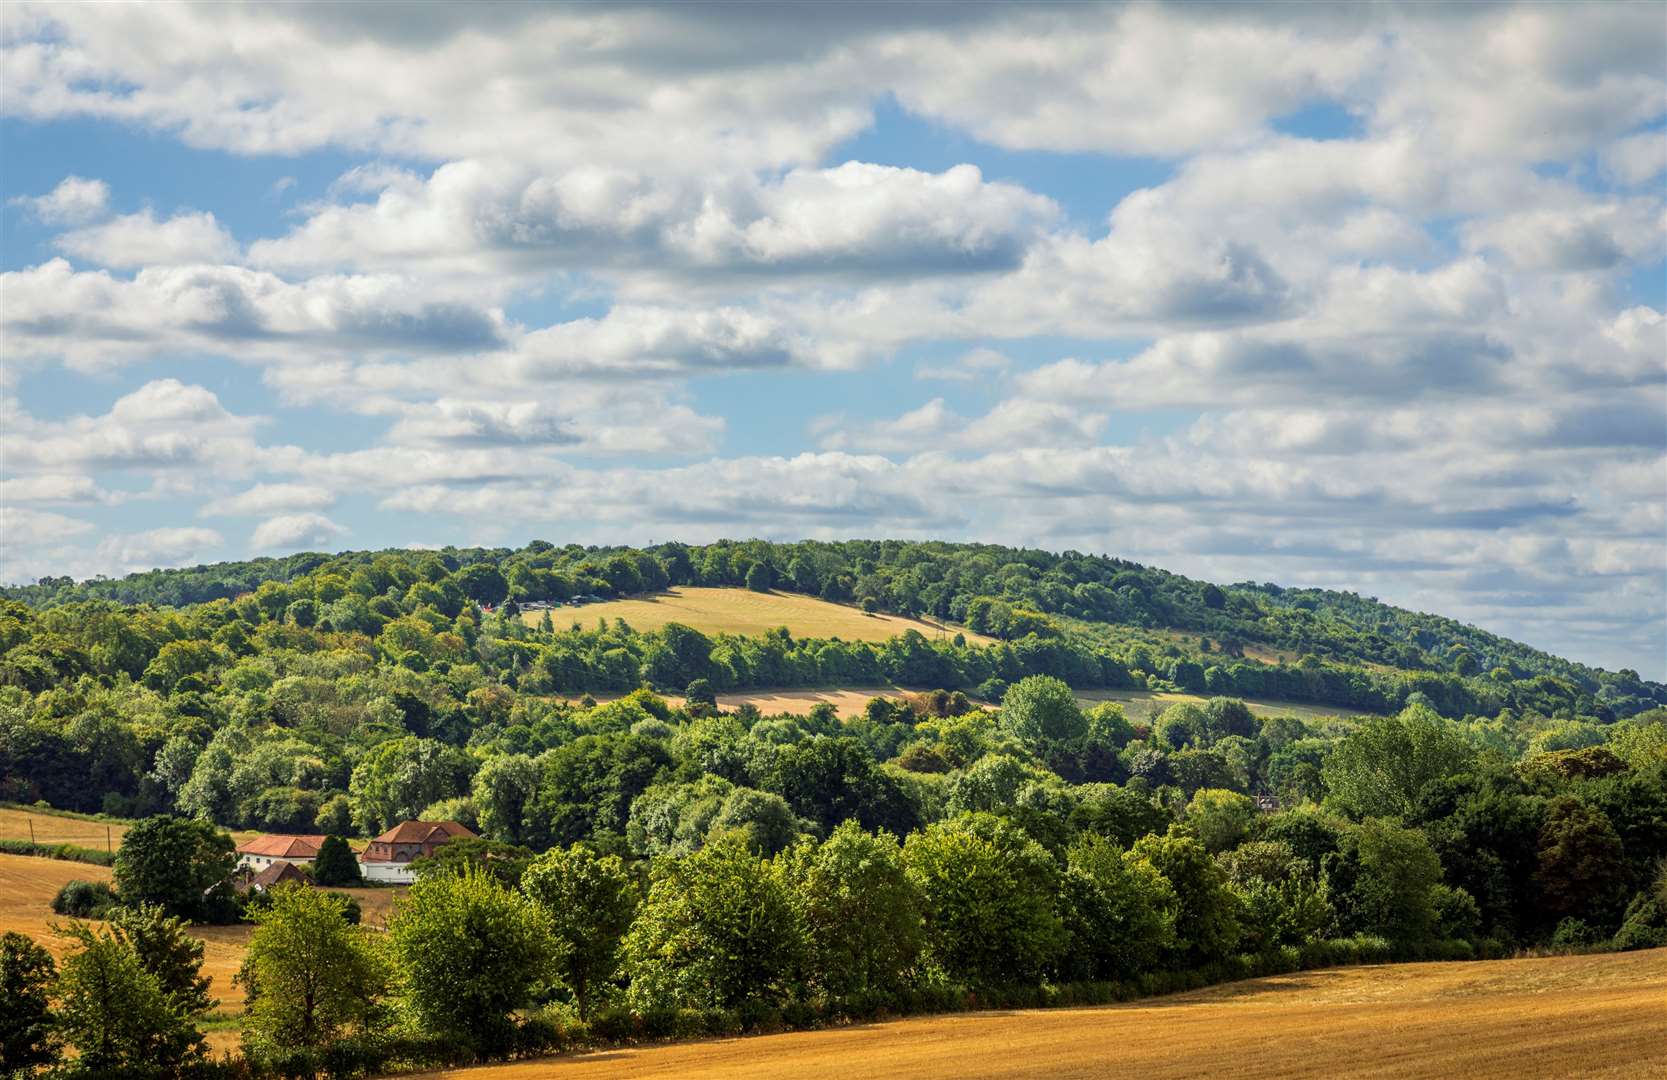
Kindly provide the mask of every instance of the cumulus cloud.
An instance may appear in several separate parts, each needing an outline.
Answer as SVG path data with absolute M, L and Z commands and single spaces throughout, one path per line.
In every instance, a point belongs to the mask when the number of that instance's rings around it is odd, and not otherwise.
M 282 511 L 318 510 L 330 506 L 336 499 L 335 494 L 321 486 L 290 483 L 265 483 L 256 485 L 234 495 L 216 499 L 203 505 L 198 514 L 204 516 L 261 516 L 275 514 Z
M 204 469 L 223 474 L 246 471 L 258 463 L 262 453 L 255 440 L 256 418 L 235 415 L 226 410 L 212 391 L 171 378 L 154 380 L 117 400 L 105 415 L 76 416 L 54 421 L 41 421 L 10 404 L 0 416 L 5 421 L 0 444 L 8 471 L 54 473 L 92 469 L 187 470 Z
M 445 352 L 491 348 L 501 344 L 505 326 L 497 308 L 426 295 L 398 276 L 323 276 L 292 283 L 266 272 L 225 265 L 147 266 L 130 279 L 99 271 L 77 271 L 64 259 L 54 259 L 38 266 L 0 274 L 0 288 L 8 298 L 0 322 L 15 358 L 55 358 L 79 368 L 99 368 L 178 350 L 234 349 L 240 356 L 285 359 L 301 348 L 332 353 Z
M 136 214 L 122 216 L 62 234 L 54 242 L 60 250 L 85 261 L 112 268 L 134 268 L 150 266 L 224 262 L 236 257 L 238 249 L 230 234 L 208 212 L 184 212 L 159 222 L 148 208 Z
M 106 497 L 92 477 L 73 473 L 50 473 L 33 476 L 0 479 L 0 506 L 21 503 L 91 503 Z
M 831 169 L 793 169 L 777 181 L 760 182 L 748 174 L 708 177 L 703 183 L 589 166 L 550 176 L 499 160 L 446 163 L 425 180 L 399 170 L 356 171 L 343 179 L 347 192 L 376 191 L 375 201 L 315 206 L 306 222 L 286 237 L 253 243 L 249 257 L 257 265 L 289 270 L 427 264 L 492 272 L 527 272 L 529 268 L 633 269 L 686 274 L 953 274 L 1010 268 L 1060 212 L 1052 200 L 1012 184 L 985 181 L 977 167 L 963 163 L 938 174 L 852 161 Z
M 911 453 L 926 449 L 961 451 L 1021 446 L 1093 446 L 1106 421 L 1105 415 L 1085 414 L 1072 407 L 1056 403 L 1019 398 L 1003 402 L 981 417 L 967 419 L 948 407 L 943 398 L 935 398 L 924 405 L 892 418 L 853 422 L 844 417 L 823 418 L 817 425 L 823 448 L 833 450 L 857 449 L 891 453 Z
M 921 364 L 915 368 L 915 378 L 923 380 L 932 379 L 952 381 L 973 381 L 997 378 L 1007 373 L 1012 363 L 1006 355 L 994 349 L 979 348 L 966 352 L 947 364 Z
M 1660 199 L 1637 199 L 1615 203 L 1590 203 L 1567 209 L 1542 209 L 1496 215 L 1469 227 L 1465 235 L 1474 248 L 1496 250 L 1516 265 L 1533 270 L 1572 272 L 1615 269 L 1628 263 L 1651 263 L 1667 256 L 1667 208 Z
M 19 196 L 10 200 L 12 204 L 20 206 L 41 222 L 53 225 L 80 225 L 102 216 L 107 210 L 110 192 L 106 182 L 72 175 L 62 180 L 51 192 L 40 196 Z
M 15 553 L 57 544 L 92 531 L 93 526 L 86 521 L 61 514 L 16 506 L 8 500 L 0 504 L 0 533 L 4 533 L 7 541 L 5 546 Z
M 1610 175 L 1624 184 L 1637 187 L 1646 184 L 1667 172 L 1667 132 L 1652 130 L 1639 133 L 1617 140 L 1602 151 L 1601 158 L 1604 166 Z
M 258 551 L 282 551 L 311 548 L 326 549 L 348 531 L 318 512 L 273 516 L 256 527 L 251 536 L 251 548 Z
M 196 527 L 164 527 L 141 532 L 111 535 L 101 540 L 95 554 L 100 561 L 128 571 L 185 564 L 222 544 L 223 536 L 211 529 Z

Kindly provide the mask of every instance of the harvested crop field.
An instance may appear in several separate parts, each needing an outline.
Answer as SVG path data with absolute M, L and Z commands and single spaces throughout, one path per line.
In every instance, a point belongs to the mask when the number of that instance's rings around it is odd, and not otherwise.
M 552 609 L 548 612 L 556 629 L 564 629 L 574 623 L 593 628 L 599 618 L 610 622 L 621 618 L 638 631 L 656 630 L 674 621 L 709 634 L 724 633 L 753 636 L 785 625 L 795 637 L 839 638 L 850 641 L 885 641 L 913 628 L 929 638 L 964 633 L 968 640 L 987 645 L 994 640 L 956 627 L 892 615 L 864 612 L 857 607 L 833 603 L 805 595 L 781 592 L 758 593 L 746 589 L 678 586 L 653 595 Z M 546 611 L 525 612 L 524 621 L 537 626 Z
M 6 806 L 0 808 L 0 839 L 23 840 L 46 844 L 69 844 L 101 851 L 113 851 L 119 847 L 129 826 L 124 822 L 106 822 L 30 808 Z
M 830 1030 L 586 1054 L 569 1058 L 430 1074 L 464 1080 L 687 1078 L 693 1080 L 804 1080 L 882 1077 L 904 1080 L 1142 1077 L 1547 1077 L 1630 1078 L 1667 1076 L 1667 949 L 1625 954 L 1330 969 L 1255 980 L 1126 1005 L 1084 1009 L 996 1012 L 914 1019 Z
M 1075 695 L 1083 702 L 1115 701 L 1123 705 L 1129 720 L 1139 723 L 1147 722 L 1171 705 L 1179 703 L 1205 704 L 1209 697 L 1181 692 L 1156 692 L 1144 690 L 1081 690 Z M 1244 698 L 1245 704 L 1257 717 L 1288 716 L 1304 720 L 1312 720 L 1328 717 L 1360 715 L 1361 710 L 1341 706 L 1262 699 Z

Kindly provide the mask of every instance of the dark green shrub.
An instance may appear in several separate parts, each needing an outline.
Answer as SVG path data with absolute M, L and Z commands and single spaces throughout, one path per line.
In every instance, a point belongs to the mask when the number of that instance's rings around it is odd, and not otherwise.
M 72 880 L 65 883 L 54 897 L 51 906 L 56 914 L 79 918 L 103 918 L 109 910 L 119 904 L 119 900 L 108 883 L 99 881 Z

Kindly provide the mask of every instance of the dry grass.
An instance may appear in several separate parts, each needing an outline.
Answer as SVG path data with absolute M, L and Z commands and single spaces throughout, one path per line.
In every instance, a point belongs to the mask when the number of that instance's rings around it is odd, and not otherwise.
M 59 815 L 53 812 L 0 806 L 0 838 L 32 841 L 44 844 L 69 844 L 99 850 L 114 850 L 119 847 L 128 829 L 128 824 L 116 822 L 109 823 Z
M 1667 1075 L 1667 949 L 1641 953 L 1506 961 L 1362 967 L 1309 972 L 1245 982 L 1126 1006 L 953 1015 L 819 1031 L 588 1054 L 562 1059 L 430 1074 L 462 1080 L 561 1080 L 665 1078 L 684 1080 L 852 1080 L 879 1076 L 899 1080 L 1029 1080 L 1110 1077 L 1386 1077 L 1390 1078 L 1657 1077 Z
M 948 636 L 963 632 L 969 641 L 989 645 L 993 639 L 952 626 L 891 615 L 866 613 L 855 607 L 832 603 L 804 595 L 780 592 L 759 593 L 744 589 L 678 586 L 655 595 L 552 609 L 549 613 L 558 631 L 576 622 L 588 629 L 601 618 L 611 623 L 620 617 L 638 631 L 656 630 L 674 621 L 704 632 L 756 635 L 785 625 L 795 637 L 840 638 L 846 640 L 885 641 L 912 628 L 929 637 Z M 545 612 L 526 612 L 523 617 L 529 624 L 538 625 Z
M 1153 692 L 1142 690 L 1084 690 L 1077 692 L 1077 697 L 1084 702 L 1115 701 L 1122 704 L 1130 720 L 1138 723 L 1147 722 L 1171 705 L 1178 703 L 1205 704 L 1208 697 L 1186 693 Z M 1290 716 L 1305 720 L 1312 720 L 1329 717 L 1358 715 L 1360 711 L 1339 706 L 1292 702 L 1269 699 L 1243 699 L 1256 716 Z

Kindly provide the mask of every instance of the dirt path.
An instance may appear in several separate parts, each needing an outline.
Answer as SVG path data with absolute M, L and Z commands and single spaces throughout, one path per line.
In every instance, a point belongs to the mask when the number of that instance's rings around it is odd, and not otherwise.
M 588 1054 L 572 1058 L 433 1074 L 463 1080 L 637 1080 L 642 1077 L 693 1080 L 859 1080 L 870 1077 L 902 1080 L 1148 1077 L 1667 1077 L 1667 949 L 1621 955 L 1332 969 L 1257 980 L 1135 1004 L 1094 1009 L 1000 1012 L 907 1020 L 842 1029 Z

